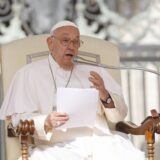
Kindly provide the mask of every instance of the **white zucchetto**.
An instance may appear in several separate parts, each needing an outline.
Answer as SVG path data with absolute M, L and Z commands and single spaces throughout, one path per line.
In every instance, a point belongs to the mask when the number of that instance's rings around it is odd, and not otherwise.
M 54 31 L 59 28 L 62 27 L 68 26 L 72 26 L 78 29 L 78 26 L 72 22 L 71 21 L 63 20 L 65 21 L 61 21 L 55 24 L 52 28 L 50 32 L 50 34 L 53 34 Z

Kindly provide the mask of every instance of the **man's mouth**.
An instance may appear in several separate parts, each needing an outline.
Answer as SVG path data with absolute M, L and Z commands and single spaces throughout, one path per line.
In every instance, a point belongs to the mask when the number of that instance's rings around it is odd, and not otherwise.
M 67 53 L 69 54 L 64 54 L 68 57 L 73 57 L 75 55 L 71 54 Z

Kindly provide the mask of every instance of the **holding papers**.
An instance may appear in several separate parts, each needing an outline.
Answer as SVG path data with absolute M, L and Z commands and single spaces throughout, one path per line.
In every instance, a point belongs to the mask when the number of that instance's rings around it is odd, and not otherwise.
M 72 88 L 58 88 L 57 93 L 57 112 L 67 112 L 65 113 L 69 114 L 69 120 L 63 125 L 57 128 L 61 129 L 79 127 L 90 126 L 91 128 L 94 124 L 96 118 L 96 114 L 98 106 L 98 92 L 96 89 L 90 88 L 86 89 Z

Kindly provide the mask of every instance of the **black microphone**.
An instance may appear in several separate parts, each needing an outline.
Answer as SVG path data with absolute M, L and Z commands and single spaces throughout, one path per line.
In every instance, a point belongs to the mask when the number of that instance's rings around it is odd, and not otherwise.
M 72 60 L 73 63 L 76 64 L 84 64 L 96 66 L 109 69 L 124 70 L 128 69 L 131 70 L 140 70 L 156 74 L 156 75 L 160 76 L 160 73 L 157 71 L 151 69 L 147 69 L 142 67 L 137 67 L 121 66 L 114 66 L 98 63 L 94 61 L 90 60 L 89 60 L 79 56 L 74 56 Z

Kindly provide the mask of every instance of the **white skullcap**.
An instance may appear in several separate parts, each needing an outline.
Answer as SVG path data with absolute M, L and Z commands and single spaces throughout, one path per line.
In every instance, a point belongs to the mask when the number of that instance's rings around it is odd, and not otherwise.
M 78 29 L 78 26 L 74 24 L 74 23 L 70 21 L 64 20 L 65 21 L 61 21 L 55 24 L 52 28 L 50 32 L 50 34 L 54 34 L 52 33 L 57 29 L 61 27 L 70 26 L 72 26 Z

